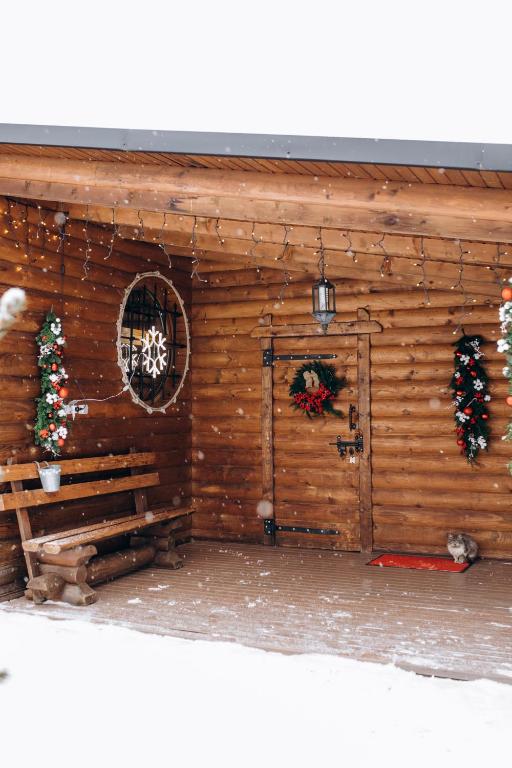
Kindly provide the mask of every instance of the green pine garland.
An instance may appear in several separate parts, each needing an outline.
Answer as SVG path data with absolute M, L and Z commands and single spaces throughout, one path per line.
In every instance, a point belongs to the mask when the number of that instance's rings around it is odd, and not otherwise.
M 456 426 L 457 444 L 470 463 L 474 462 L 480 450 L 487 449 L 489 440 L 488 413 L 486 405 L 491 399 L 487 391 L 488 377 L 480 361 L 483 355 L 480 349 L 483 340 L 481 336 L 476 335 L 472 336 L 464 335 L 455 343 L 456 349 L 454 355 L 455 370 L 450 385 L 453 391 L 455 411 L 454 417 Z
M 511 290 L 512 278 L 508 278 L 509 285 L 503 288 L 502 294 L 503 302 L 499 310 L 499 317 L 501 324 L 501 331 L 502 337 L 498 340 L 497 345 L 498 351 L 506 356 L 506 364 L 503 369 L 503 375 L 508 379 L 509 389 L 509 393 L 506 401 L 507 405 L 512 406 L 512 309 Z M 512 421 L 508 422 L 505 434 L 502 439 L 508 441 L 512 441 Z M 508 462 L 508 467 L 509 471 L 512 475 L 512 462 Z
M 335 409 L 332 402 L 342 388 L 346 386 L 346 379 L 337 375 L 334 365 L 327 365 L 317 361 L 304 363 L 296 372 L 288 393 L 293 398 L 290 404 L 295 410 L 301 410 L 310 418 L 327 412 L 339 418 L 343 417 L 341 411 Z M 306 378 L 311 381 L 310 375 L 318 377 L 319 386 L 307 388 Z
M 36 342 L 39 348 L 38 365 L 40 369 L 41 393 L 36 400 L 37 414 L 35 424 L 35 443 L 42 447 L 54 457 L 59 456 L 62 448 L 68 435 L 69 429 L 64 401 L 68 394 L 68 389 L 64 385 L 69 376 L 62 365 L 62 350 L 66 343 L 66 337 L 62 335 L 61 320 L 51 310 L 47 315 L 40 332 L 36 338 Z

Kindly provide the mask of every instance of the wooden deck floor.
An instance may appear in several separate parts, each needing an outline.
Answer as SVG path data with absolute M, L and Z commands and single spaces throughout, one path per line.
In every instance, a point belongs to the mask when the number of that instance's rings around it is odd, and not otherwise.
M 369 556 L 350 553 L 271 548 L 263 546 L 193 542 L 180 547 L 186 566 L 177 572 L 149 568 L 98 587 L 99 602 L 85 609 L 48 603 L 35 607 L 23 598 L 1 605 L 2 610 L 43 614 L 53 618 L 76 618 L 127 626 L 139 630 L 183 637 L 237 642 L 251 646 L 288 653 L 332 653 L 363 660 L 390 663 L 422 673 L 465 679 L 483 677 L 512 683 L 512 563 L 480 561 L 463 574 L 366 567 Z

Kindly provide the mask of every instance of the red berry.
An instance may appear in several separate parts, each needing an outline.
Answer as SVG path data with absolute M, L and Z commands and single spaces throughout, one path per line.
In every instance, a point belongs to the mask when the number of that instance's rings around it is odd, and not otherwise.
M 471 416 L 473 412 L 473 410 L 470 406 L 467 407 L 463 409 L 463 413 L 466 415 Z

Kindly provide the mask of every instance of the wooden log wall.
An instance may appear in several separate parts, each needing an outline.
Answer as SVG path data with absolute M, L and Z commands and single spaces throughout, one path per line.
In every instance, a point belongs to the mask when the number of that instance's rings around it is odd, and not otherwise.
M 506 468 L 511 446 L 501 440 L 509 413 L 505 407 L 506 382 L 502 375 L 503 357 L 497 353 L 499 290 L 495 299 L 485 296 L 465 304 L 461 289 L 429 292 L 428 299 L 422 288 L 401 287 L 390 274 L 379 281 L 337 280 L 338 320 L 355 320 L 357 309 L 365 306 L 385 330 L 371 336 L 372 467 L 373 531 L 374 549 L 417 552 L 444 552 L 447 531 L 463 531 L 474 535 L 484 556 L 504 558 L 512 556 L 511 478 Z M 255 511 L 262 495 L 260 411 L 261 407 L 261 340 L 249 337 L 252 330 L 271 312 L 274 324 L 310 322 L 311 279 L 295 275 L 282 295 L 284 274 L 263 268 L 209 273 L 209 283 L 193 291 L 193 493 L 198 511 L 194 516 L 193 535 L 230 540 L 263 541 L 263 526 Z M 327 438 L 339 432 L 348 433 L 347 422 L 306 424 L 304 416 L 289 409 L 287 398 L 283 398 L 274 403 L 274 412 L 282 412 L 276 432 L 275 474 L 281 502 L 291 507 L 306 498 L 313 518 L 325 518 L 326 498 L 340 490 L 324 469 Z M 487 339 L 484 349 L 493 400 L 490 405 L 492 440 L 489 452 L 483 454 L 476 467 L 469 466 L 456 445 L 449 383 L 453 370 L 453 346 L 461 319 L 466 333 L 480 333 Z M 348 401 L 356 392 L 355 353 L 349 349 L 343 360 L 350 387 L 342 395 Z M 275 375 L 288 384 L 298 362 L 280 368 Z M 293 445 L 293 455 L 282 446 Z M 307 446 L 300 456 L 300 443 Z
M 39 384 L 35 338 L 46 313 L 52 306 L 63 321 L 68 343 L 65 353 L 65 366 L 69 374 L 70 398 L 105 398 L 122 390 L 121 373 L 117 364 L 116 323 L 124 291 L 136 273 L 158 269 L 173 279 L 188 308 L 191 298 L 190 270 L 177 257 L 169 271 L 167 258 L 157 246 L 116 239 L 110 256 L 111 232 L 94 225 L 70 221 L 65 229 L 68 235 L 60 253 L 58 231 L 54 221 L 54 210 L 19 203 L 8 206 L 5 199 L 0 199 L 0 295 L 7 287 L 20 286 L 27 291 L 28 311 L 0 343 L 0 464 L 12 458 L 20 462 L 43 458 L 33 443 L 34 398 L 38 395 Z M 128 392 L 104 402 L 89 402 L 89 415 L 76 418 L 63 453 L 64 457 L 106 455 L 126 452 L 131 448 L 157 451 L 161 485 L 149 491 L 149 504 L 188 503 L 191 493 L 190 453 L 191 449 L 190 384 L 188 380 L 177 404 L 163 414 L 150 415 L 134 404 Z M 37 535 L 120 513 L 133 507 L 129 494 L 41 509 L 31 517 Z M 0 517 L 0 600 L 16 594 L 23 582 L 24 568 L 15 518 L 10 515 Z M 186 537 L 189 531 L 183 530 L 177 537 Z

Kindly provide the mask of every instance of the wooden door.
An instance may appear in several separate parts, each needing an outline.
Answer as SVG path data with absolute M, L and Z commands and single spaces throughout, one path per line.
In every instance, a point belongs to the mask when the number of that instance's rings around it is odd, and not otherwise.
M 308 418 L 304 412 L 293 410 L 288 390 L 295 372 L 305 361 L 300 359 L 291 361 L 274 360 L 273 368 L 273 448 L 274 510 L 276 529 L 276 544 L 283 546 L 351 550 L 361 550 L 360 470 L 362 458 L 357 454 L 352 462 L 348 457 L 340 459 L 335 443 L 338 434 L 347 440 L 354 440 L 354 432 L 350 432 L 348 415 L 350 403 L 359 408 L 358 385 L 358 335 L 328 337 L 282 338 L 274 339 L 274 355 L 337 354 L 335 359 L 322 361 L 335 365 L 337 373 L 346 377 L 347 384 L 338 395 L 335 405 L 343 412 L 343 418 L 339 419 L 330 414 Z M 280 526 L 309 529 L 309 532 L 280 530 Z

